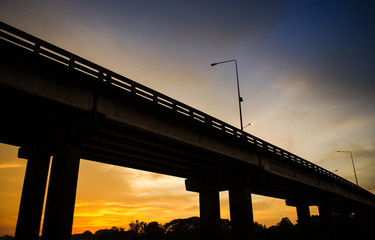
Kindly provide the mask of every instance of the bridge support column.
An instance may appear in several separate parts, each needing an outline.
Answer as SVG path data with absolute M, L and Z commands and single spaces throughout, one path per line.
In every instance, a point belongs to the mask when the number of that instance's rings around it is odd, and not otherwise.
M 53 157 L 48 192 L 43 228 L 42 235 L 42 240 L 63 240 L 70 239 L 71 235 L 75 200 L 79 166 L 80 152 L 79 148 L 69 145 L 60 149 Z
M 201 234 L 200 239 L 218 239 L 219 235 L 220 211 L 220 202 L 219 191 L 211 190 L 204 190 L 199 192 L 200 206 L 200 230 Z
M 300 202 L 298 202 L 296 207 L 297 209 L 297 215 L 299 228 L 300 234 L 299 232 L 300 238 L 301 240 L 310 239 L 311 239 L 311 234 L 310 230 L 311 226 L 310 215 L 309 205 L 306 203 L 302 201 Z
M 312 238 L 311 233 L 311 223 L 310 216 L 309 203 L 305 200 L 304 200 L 299 199 L 295 201 L 291 200 L 287 200 L 286 203 L 287 206 L 292 206 L 296 207 L 297 213 L 298 229 L 299 239 L 304 240 L 308 240 Z
M 37 148 L 31 149 L 19 148 L 19 157 L 28 159 L 24 181 L 20 205 L 15 234 L 15 240 L 38 240 L 39 235 L 45 192 L 47 180 L 50 161 L 50 154 L 47 152 Z
M 220 221 L 220 208 L 219 185 L 217 179 L 208 177 L 198 177 L 194 178 L 190 178 L 185 180 L 186 190 L 200 193 L 199 194 L 200 210 L 200 239 L 219 239 Z
M 334 240 L 335 238 L 333 221 L 332 217 L 332 213 L 330 205 L 328 202 L 323 202 L 325 203 L 320 203 L 318 206 L 320 223 L 321 235 L 321 239 L 323 240 L 330 239 Z
M 245 186 L 237 186 L 239 187 L 234 187 L 229 190 L 230 213 L 232 230 L 232 240 L 250 240 L 254 239 L 254 226 L 252 205 L 250 188 Z
M 373 207 L 360 206 L 358 210 L 357 216 L 358 220 L 358 229 L 359 232 L 358 237 L 360 239 L 375 239 L 375 231 L 374 227 L 375 219 L 375 212 Z

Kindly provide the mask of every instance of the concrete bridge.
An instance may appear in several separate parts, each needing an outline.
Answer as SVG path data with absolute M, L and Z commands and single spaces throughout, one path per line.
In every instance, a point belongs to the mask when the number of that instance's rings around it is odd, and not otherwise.
M 302 239 L 309 239 L 309 206 L 318 205 L 321 222 L 326 228 L 322 237 L 334 240 L 334 233 L 329 229 L 333 213 L 352 212 L 360 216 L 366 226 L 372 223 L 375 206 L 375 196 L 362 188 L 302 158 L 240 130 L 222 121 L 62 49 L 1 22 L 0 83 L 0 142 L 20 147 L 18 157 L 28 159 L 16 231 L 16 240 L 37 239 L 39 232 L 48 172 L 51 156 L 52 162 L 42 235 L 43 240 L 70 239 L 80 158 L 185 178 L 187 190 L 200 193 L 201 239 L 216 239 L 220 214 L 219 191 L 229 190 L 230 210 L 233 239 L 254 239 L 251 193 L 284 199 L 288 205 L 296 206 Z

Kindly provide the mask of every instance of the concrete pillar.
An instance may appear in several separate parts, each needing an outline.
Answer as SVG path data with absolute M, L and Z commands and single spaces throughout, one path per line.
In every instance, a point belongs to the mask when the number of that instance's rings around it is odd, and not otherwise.
M 15 235 L 15 240 L 37 240 L 39 236 L 40 227 L 46 186 L 50 160 L 50 155 L 48 152 L 38 149 L 30 149 L 26 151 L 23 147 L 19 151 L 19 157 L 24 158 L 28 158 L 22 193 L 16 228 Z
M 237 187 L 229 189 L 230 214 L 231 219 L 232 237 L 233 240 L 250 240 L 254 239 L 254 226 L 252 205 L 250 188 L 245 186 L 240 186 L 242 187 Z
M 327 202 L 323 202 L 325 203 L 321 203 L 318 205 L 320 222 L 321 235 L 321 239 L 324 240 L 328 239 L 332 240 L 336 239 L 335 236 L 334 231 L 335 233 L 334 226 L 332 216 L 332 212 L 330 206 L 331 205 Z
M 311 239 L 311 234 L 310 230 L 311 226 L 310 215 L 309 205 L 306 203 L 302 201 L 297 203 L 297 216 L 298 220 L 299 230 L 300 239 L 303 240 L 307 239 Z
M 213 190 L 203 190 L 199 192 L 200 206 L 200 239 L 218 239 L 219 237 L 220 210 L 220 202 L 219 191 Z
M 373 207 L 365 206 L 360 206 L 358 210 L 358 215 L 357 213 L 358 221 L 359 234 L 358 238 L 361 239 L 375 239 L 375 231 L 374 227 L 375 219 L 375 212 Z
M 61 147 L 59 151 L 55 153 L 53 158 L 48 191 L 45 213 L 42 235 L 42 240 L 67 240 L 71 238 L 74 208 L 78 175 L 79 168 L 80 150 L 74 146 L 68 145 L 64 147 Z

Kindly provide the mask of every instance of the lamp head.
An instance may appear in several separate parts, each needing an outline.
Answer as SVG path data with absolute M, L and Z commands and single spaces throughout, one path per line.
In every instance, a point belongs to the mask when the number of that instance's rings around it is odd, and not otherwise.
M 212 63 L 211 66 L 213 66 L 217 65 L 217 63 Z
M 250 123 L 244 126 L 243 128 L 245 128 L 254 124 L 255 123 L 251 122 Z

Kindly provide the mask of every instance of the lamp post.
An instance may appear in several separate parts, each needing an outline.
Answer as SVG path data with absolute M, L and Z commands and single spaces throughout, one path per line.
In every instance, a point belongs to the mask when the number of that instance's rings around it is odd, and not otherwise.
M 344 152 L 345 153 L 350 153 L 351 158 L 354 172 L 356 183 L 358 186 L 358 182 L 356 172 L 354 163 L 352 153 L 351 151 L 335 151 L 338 153 Z
M 236 72 L 237 86 L 238 94 L 239 108 L 240 120 L 241 132 L 243 135 L 243 128 L 242 113 L 241 104 L 243 100 L 243 99 L 240 95 L 240 91 L 239 82 L 238 71 L 237 62 L 234 58 L 233 60 L 224 61 L 220 62 L 212 63 L 211 66 L 215 66 L 216 65 L 230 62 L 234 62 L 235 64 Z

